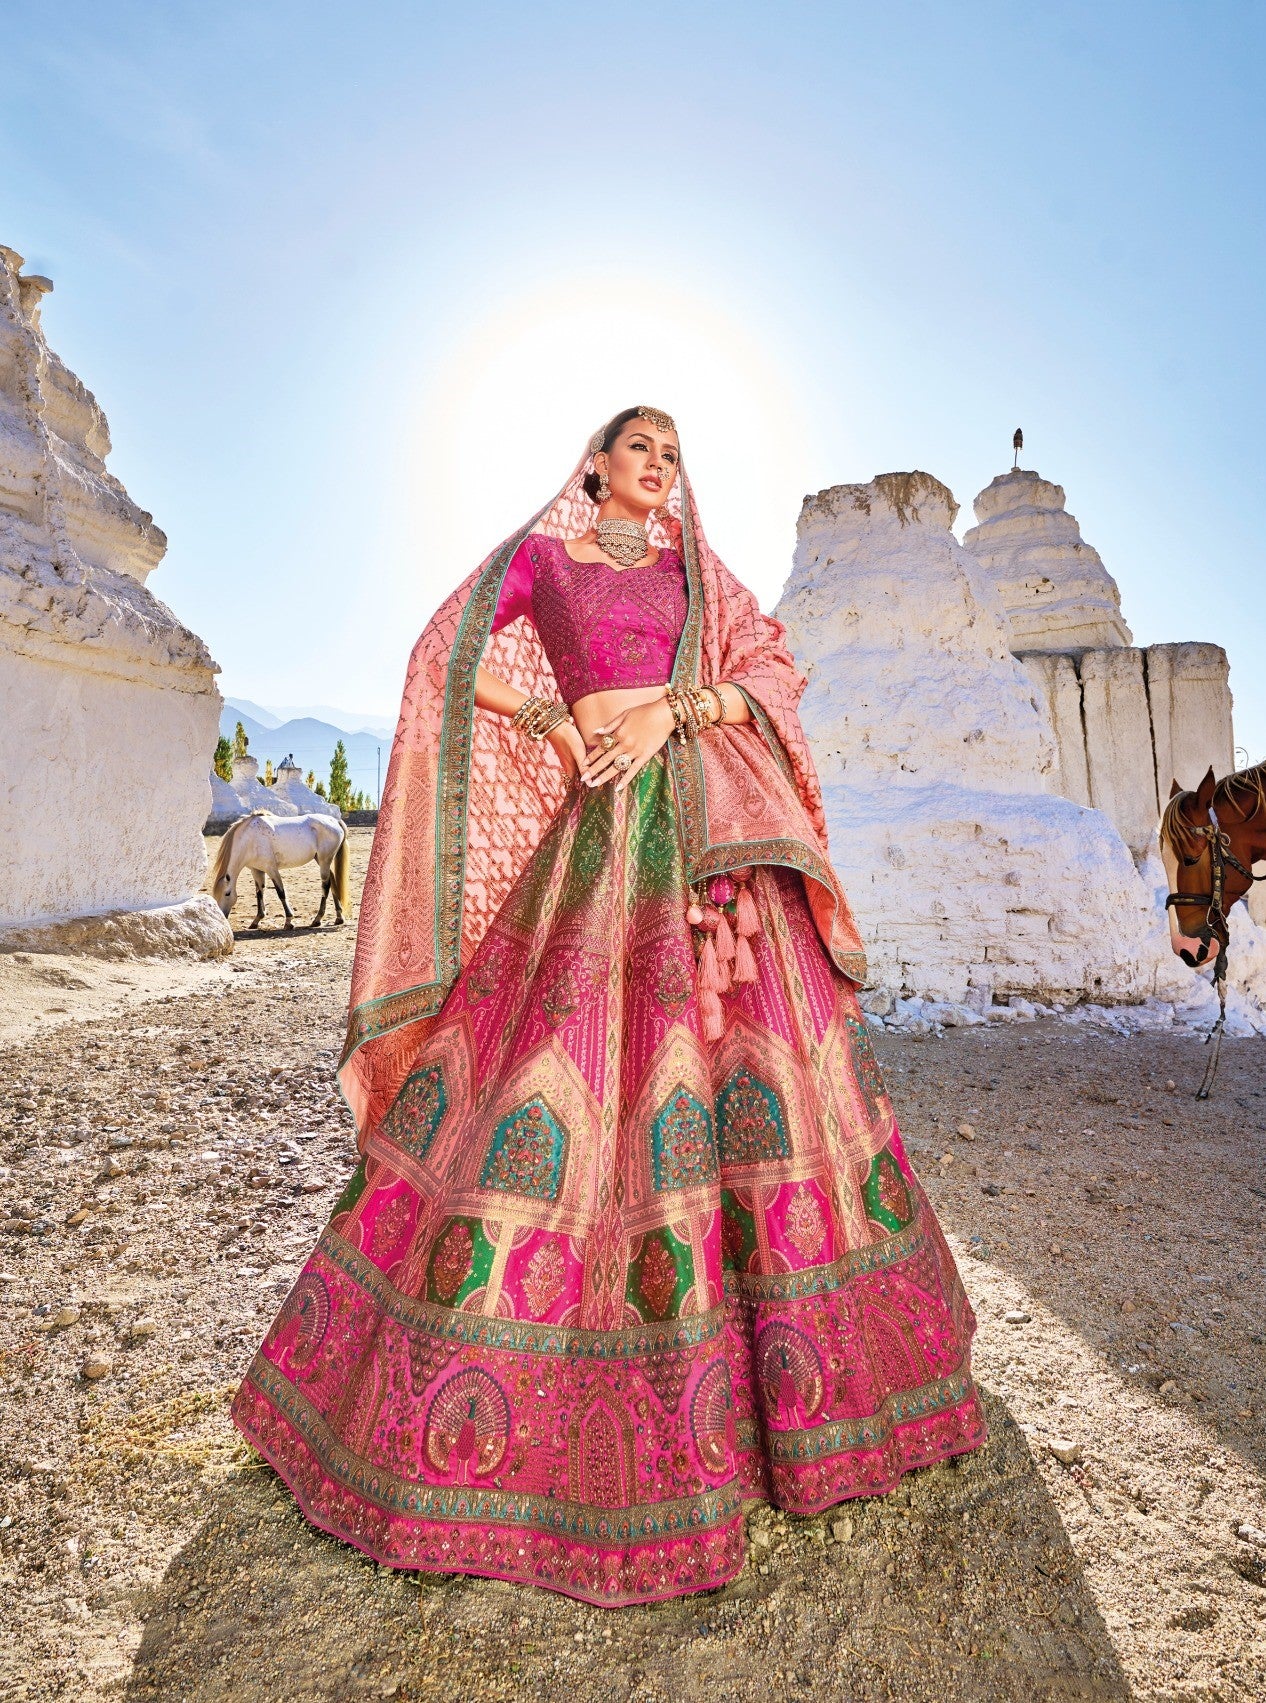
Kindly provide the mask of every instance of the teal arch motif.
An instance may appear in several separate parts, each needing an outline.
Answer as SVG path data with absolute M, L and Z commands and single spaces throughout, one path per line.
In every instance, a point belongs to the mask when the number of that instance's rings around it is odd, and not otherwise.
M 556 1200 L 561 1187 L 567 1143 L 565 1130 L 543 1099 L 537 1095 L 507 1116 L 496 1127 L 480 1179 L 481 1186 L 540 1200 Z
M 789 1143 L 783 1106 L 777 1091 L 763 1081 L 746 1065 L 740 1065 L 732 1072 L 717 1097 L 717 1118 L 721 1163 L 725 1165 L 745 1165 L 789 1156 Z
M 432 1145 L 448 1107 L 448 1100 L 442 1066 L 437 1060 L 407 1078 L 381 1125 L 382 1133 L 416 1159 L 424 1158 Z
M 659 1192 L 671 1191 L 714 1180 L 719 1175 L 712 1113 L 692 1091 L 678 1084 L 658 1112 L 652 1124 L 652 1156 L 654 1187 Z

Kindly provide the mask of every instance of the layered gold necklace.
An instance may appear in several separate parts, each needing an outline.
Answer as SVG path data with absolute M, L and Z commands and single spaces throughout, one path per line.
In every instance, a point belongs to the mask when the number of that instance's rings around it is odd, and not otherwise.
M 648 552 L 648 535 L 644 525 L 629 519 L 621 518 L 605 518 L 598 521 L 596 527 L 596 543 L 602 552 L 626 567 L 638 561 Z

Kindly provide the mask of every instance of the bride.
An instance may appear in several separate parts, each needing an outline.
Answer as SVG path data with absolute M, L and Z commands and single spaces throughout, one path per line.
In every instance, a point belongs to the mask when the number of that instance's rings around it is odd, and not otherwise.
M 968 1362 L 974 1319 L 945 1239 L 906 1156 L 856 995 L 866 964 L 850 908 L 830 863 L 819 783 L 796 709 L 805 686 L 783 632 L 707 545 L 672 418 L 642 406 L 621 412 L 595 434 L 565 486 L 454 590 L 424 629 L 411 658 L 362 904 L 340 1081 L 356 1120 L 362 1160 L 235 1396 L 233 1420 L 288 1484 L 311 1521 L 390 1566 L 532 1582 L 605 1606 L 647 1601 L 725 1584 L 745 1563 L 744 1501 L 761 1498 L 798 1514 L 891 1489 L 905 1471 L 977 1447 L 985 1429 Z

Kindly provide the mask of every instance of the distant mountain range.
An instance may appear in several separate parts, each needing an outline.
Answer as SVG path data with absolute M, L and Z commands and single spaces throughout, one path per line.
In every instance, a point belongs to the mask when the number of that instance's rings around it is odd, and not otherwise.
M 259 705 L 249 700 L 226 699 L 220 720 L 220 733 L 232 741 L 239 720 L 247 736 L 249 754 L 257 759 L 262 773 L 269 758 L 275 769 L 287 755 L 292 755 L 305 775 L 311 770 L 317 779 L 328 782 L 330 764 L 336 744 L 341 738 L 347 752 L 351 787 L 377 800 L 380 774 L 385 777 L 394 726 L 374 717 L 359 717 L 329 706 L 290 707 L 297 712 L 283 719 L 278 708 Z

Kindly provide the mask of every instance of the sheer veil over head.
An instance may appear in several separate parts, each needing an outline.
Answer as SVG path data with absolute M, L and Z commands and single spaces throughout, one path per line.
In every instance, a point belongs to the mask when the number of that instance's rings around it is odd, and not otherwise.
M 443 1001 L 565 797 L 568 780 L 553 748 L 512 731 L 507 718 L 474 706 L 475 676 L 480 664 L 526 694 L 561 696 L 536 628 L 523 616 L 489 636 L 504 576 L 517 547 L 531 531 L 574 539 L 594 525 L 598 509 L 583 487 L 594 461 L 588 447 L 561 489 L 463 579 L 430 619 L 412 650 L 360 908 L 347 1033 L 337 1072 L 363 1147 L 394 1099 Z M 694 883 L 729 869 L 771 862 L 800 870 L 817 930 L 840 970 L 860 985 L 866 960 L 848 901 L 831 866 L 819 782 L 797 710 L 806 682 L 784 642 L 785 628 L 722 563 L 706 540 L 683 460 L 663 516 L 647 526 L 653 544 L 681 551 L 690 602 L 671 677 L 676 685 L 731 680 L 742 690 L 754 714 L 751 723 L 719 725 L 688 741 L 668 740 L 687 876 Z

